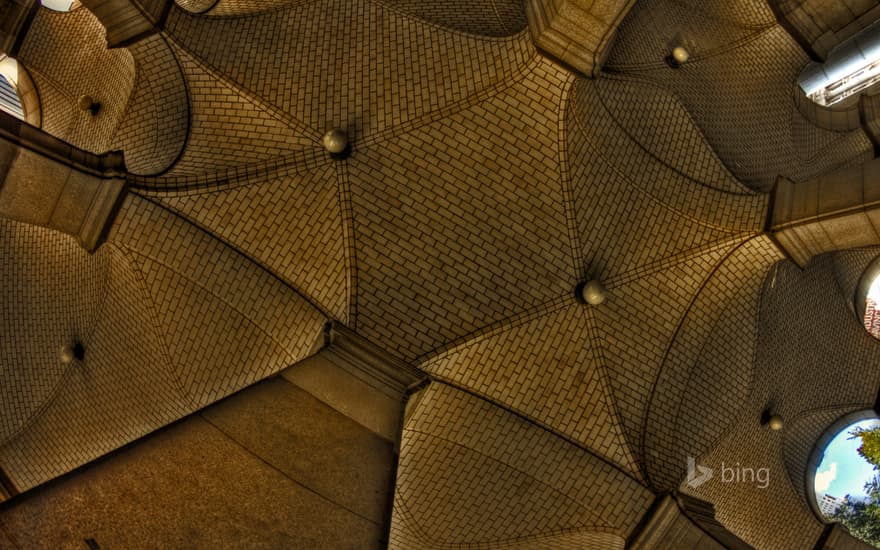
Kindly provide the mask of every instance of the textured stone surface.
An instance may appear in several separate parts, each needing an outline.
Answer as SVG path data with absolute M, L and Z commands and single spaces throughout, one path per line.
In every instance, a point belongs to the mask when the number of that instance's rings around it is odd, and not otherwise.
M 609 548 L 619 547 L 615 541 L 626 538 L 653 499 L 651 493 L 617 468 L 506 411 L 443 384 L 434 383 L 425 391 L 417 411 L 404 428 L 392 527 L 391 547 L 434 547 L 468 542 L 497 547 L 529 538 L 558 536 L 562 533 L 607 534 L 595 538 Z M 596 489 L 598 479 L 606 491 L 617 496 L 607 500 Z M 572 535 L 563 547 L 569 547 L 579 539 Z M 439 410 L 445 411 L 442 419 L 435 413 Z
M 87 11 L 37 15 L 22 51 L 39 93 L 46 131 L 87 150 L 123 149 L 129 161 L 131 192 L 105 245 L 93 256 L 77 255 L 61 237 L 21 225 L 0 224 L 4 289 L 0 400 L 0 466 L 21 489 L 34 487 L 297 363 L 317 350 L 325 322 L 334 321 L 435 378 L 429 389 L 412 397 L 402 443 L 391 537 L 394 548 L 473 547 L 621 548 L 658 493 L 681 489 L 689 455 L 714 468 L 731 461 L 771 467 L 771 487 L 705 485 L 697 495 L 714 503 L 721 523 L 756 548 L 812 547 L 823 529 L 792 480 L 804 477 L 805 456 L 830 413 L 864 407 L 877 395 L 876 344 L 854 319 L 851 296 L 871 251 L 819 259 L 803 273 L 784 260 L 765 232 L 772 185 L 785 176 L 803 204 L 812 199 L 810 179 L 859 166 L 873 155 L 873 143 L 858 124 L 820 125 L 795 103 L 795 79 L 809 59 L 764 1 L 637 0 L 619 26 L 603 74 L 584 79 L 539 54 L 525 23 L 525 3 L 498 0 L 418 2 L 407 0 L 220 0 L 213 4 L 182 0 L 172 8 L 163 32 L 122 50 L 103 50 L 103 31 Z M 256 436 L 260 424 L 275 425 L 267 404 L 247 406 L 232 399 L 219 422 L 286 471 L 302 471 L 306 460 Z M 72 332 L 86 334 L 85 368 L 67 372 L 52 362 L 58 339 Z M 348 159 L 332 159 L 319 143 L 326 130 L 339 127 L 352 138 Z M 607 288 L 607 301 L 597 307 L 577 303 L 573 290 L 590 278 Z M 96 86 L 107 109 L 92 119 L 74 108 L 77 96 Z M 763 431 L 756 420 L 770 401 L 778 404 L 788 427 L 781 433 Z M 664 59 L 676 44 L 689 50 L 689 61 L 675 70 Z M 279 431 L 308 440 L 326 420 Z M 243 545 L 245 526 L 218 533 L 226 545 Z M 328 490 L 354 508 L 367 501 L 334 485 Z M 312 509 L 282 517 L 291 524 L 317 523 Z M 610 14 L 620 2 L 593 2 L 593 15 Z M 355 458 L 337 452 L 341 470 Z M 199 468 L 169 450 L 183 468 Z
M 328 473 L 336 467 L 332 441 L 319 437 L 294 437 L 284 427 L 301 422 L 346 423 L 344 418 L 282 380 L 268 383 L 290 387 L 274 391 L 264 386 L 250 389 L 200 416 L 191 417 L 61 481 L 43 491 L 22 497 L 14 507 L 0 511 L 0 525 L 18 548 L 82 548 L 90 538 L 103 548 L 171 547 L 184 548 L 225 547 L 233 540 L 254 547 L 380 548 L 381 525 L 335 500 L 339 490 L 361 487 L 376 491 L 369 483 L 380 481 L 350 474 L 341 482 Z M 375 436 L 353 425 L 334 434 L 348 437 L 348 445 L 365 444 L 355 471 L 371 472 L 370 466 L 384 464 L 386 475 L 390 467 L 388 443 L 384 450 L 366 442 Z M 313 463 L 307 480 L 296 476 L 302 472 L 278 465 L 279 451 L 285 446 L 287 455 L 298 456 Z M 247 424 L 258 419 L 248 415 L 270 403 L 280 407 L 272 423 Z M 230 424 L 226 415 L 245 407 L 245 416 Z M 337 494 L 314 482 L 324 475 Z M 246 435 L 237 430 L 235 424 L 249 429 Z M 362 461 L 368 455 L 375 464 Z

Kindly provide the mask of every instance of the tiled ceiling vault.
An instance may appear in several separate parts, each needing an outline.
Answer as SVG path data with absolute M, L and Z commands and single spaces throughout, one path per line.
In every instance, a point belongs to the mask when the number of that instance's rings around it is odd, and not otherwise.
M 432 380 L 404 425 L 390 536 L 393 548 L 622 548 L 658 494 L 680 491 L 711 501 L 723 526 L 757 549 L 810 548 L 824 528 L 807 505 L 803 482 L 813 442 L 837 417 L 873 405 L 879 383 L 880 346 L 860 328 L 850 306 L 859 275 L 880 250 L 862 249 L 821 256 L 803 270 L 793 265 L 765 232 L 771 189 L 780 176 L 798 183 L 874 157 L 872 140 L 861 127 L 835 132 L 815 126 L 794 104 L 797 74 L 811 60 L 764 0 L 637 0 L 619 26 L 602 75 L 587 79 L 536 50 L 523 3 L 518 0 L 177 0 L 160 32 L 122 48 L 107 49 L 102 24 L 83 6 L 64 14 L 39 8 L 18 56 L 39 90 L 44 130 L 92 153 L 123 150 L 131 188 L 102 247 L 91 255 L 59 232 L 0 220 L 3 285 L 0 298 L 0 467 L 19 490 L 36 487 L 308 357 L 326 321 L 339 321 L 389 354 L 425 371 Z M 711 484 L 693 490 L 684 483 L 688 456 L 713 467 L 736 462 L 771 468 L 770 489 Z M 347 130 L 354 147 L 347 161 L 330 159 L 320 137 L 333 126 Z M 65 368 L 56 359 L 58 347 L 72 337 L 85 342 L 88 370 Z M 597 308 L 577 302 L 573 289 L 586 279 L 602 280 L 609 298 Z M 758 421 L 768 401 L 787 419 L 787 431 L 764 430 Z M 676 70 L 664 61 L 673 43 L 686 46 L 692 59 Z M 98 117 L 77 108 L 83 93 L 101 103 Z

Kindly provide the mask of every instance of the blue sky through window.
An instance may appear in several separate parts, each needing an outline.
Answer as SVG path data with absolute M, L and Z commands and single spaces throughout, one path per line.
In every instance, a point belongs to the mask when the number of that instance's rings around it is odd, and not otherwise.
M 815 492 L 818 501 L 826 493 L 837 498 L 842 498 L 848 494 L 855 498 L 862 498 L 867 496 L 863 489 L 864 484 L 876 473 L 871 464 L 866 461 L 856 452 L 861 443 L 860 439 L 850 439 L 850 432 L 857 427 L 872 428 L 880 425 L 880 420 L 876 419 L 859 421 L 847 427 L 832 439 L 825 451 L 823 459 L 816 471 L 815 480 Z

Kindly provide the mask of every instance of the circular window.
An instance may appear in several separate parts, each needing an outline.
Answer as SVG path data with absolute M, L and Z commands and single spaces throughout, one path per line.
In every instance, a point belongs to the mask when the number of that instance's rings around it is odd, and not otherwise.
M 880 277 L 875 277 L 868 290 L 865 300 L 865 312 L 863 318 L 863 323 L 866 329 L 870 333 L 874 336 L 880 338 Z
M 857 287 L 855 301 L 856 312 L 865 329 L 874 337 L 880 339 L 880 256 L 872 261 L 865 270 Z
M 841 522 L 856 538 L 880 548 L 880 466 L 880 421 L 872 410 L 845 416 L 831 427 L 816 446 L 821 452 L 814 464 L 812 479 L 809 487 L 815 511 L 824 522 Z

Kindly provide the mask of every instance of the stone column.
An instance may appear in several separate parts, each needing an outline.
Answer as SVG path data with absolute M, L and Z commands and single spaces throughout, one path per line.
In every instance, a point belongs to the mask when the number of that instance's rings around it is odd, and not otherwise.
M 846 168 L 797 184 L 783 178 L 778 179 L 773 195 L 768 231 L 780 248 L 800 267 L 804 267 L 810 259 L 819 254 L 863 246 L 880 245 L 880 159 L 875 159 L 860 165 Z
M 74 236 L 86 250 L 94 251 L 98 246 L 105 230 L 111 223 L 117 207 L 125 192 L 125 169 L 121 152 L 94 155 L 76 148 L 4 112 L 0 112 L 0 216 L 17 221 L 46 227 Z
M 603 2 L 595 2 L 591 0 L 526 0 L 526 10 L 530 31 L 536 47 L 544 54 L 589 77 L 597 76 L 609 52 L 617 27 L 636 0 L 611 0 Z

